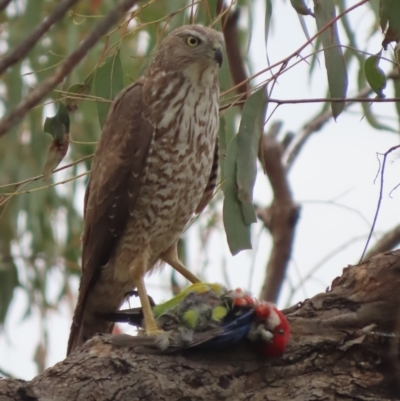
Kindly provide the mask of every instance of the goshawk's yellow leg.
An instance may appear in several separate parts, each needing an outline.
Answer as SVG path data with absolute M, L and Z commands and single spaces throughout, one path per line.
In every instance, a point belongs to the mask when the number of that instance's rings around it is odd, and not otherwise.
M 202 281 L 188 270 L 186 268 L 178 258 L 177 247 L 177 243 L 172 244 L 160 257 L 162 260 L 171 266 L 188 280 L 192 283 L 199 283 Z
M 159 329 L 155 320 L 151 306 L 149 300 L 143 277 L 137 281 L 136 285 L 140 300 L 142 308 L 144 319 L 145 327 L 145 331 L 146 335 L 160 335 L 164 331 Z
M 158 335 L 163 333 L 164 331 L 159 329 L 155 320 L 154 315 L 152 310 L 147 292 L 144 281 L 144 277 L 147 271 L 148 259 L 148 252 L 147 247 L 143 246 L 142 252 L 135 260 L 132 266 L 130 271 L 137 289 L 142 308 L 144 319 L 145 331 L 146 335 Z

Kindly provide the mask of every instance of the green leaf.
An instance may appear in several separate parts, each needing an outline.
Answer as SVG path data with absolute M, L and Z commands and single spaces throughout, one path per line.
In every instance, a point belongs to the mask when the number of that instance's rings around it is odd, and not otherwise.
M 367 4 L 368 4 L 373 11 L 376 17 L 377 19 L 379 15 L 380 1 L 381 0 L 369 0 Z
M 394 49 L 394 54 L 397 65 L 397 66 L 400 72 L 400 40 L 396 45 Z
M 400 80 L 398 79 L 393 79 L 394 91 L 395 97 L 398 98 L 400 97 Z M 400 129 L 400 102 L 395 102 L 395 105 L 399 121 L 399 131 Z
M 7 312 L 13 296 L 14 289 L 19 285 L 17 272 L 16 267 L 12 261 L 11 254 L 7 256 L 8 261 L 0 261 L 0 324 L 4 323 Z M 4 253 L 2 259 L 5 259 Z
M 238 151 L 237 134 L 229 144 L 227 154 L 225 166 L 225 182 L 224 191 L 223 214 L 223 220 L 228 244 L 232 255 L 235 255 L 242 250 L 248 249 L 252 249 L 251 242 L 251 236 L 250 225 L 248 225 L 244 222 L 241 204 L 238 199 L 237 194 L 236 174 L 237 170 L 236 160 Z
M 271 25 L 272 13 L 273 12 L 272 1 L 270 0 L 266 0 L 266 4 L 265 21 L 265 47 L 267 51 L 268 37 L 269 39 L 269 33 Z
M 219 159 L 220 173 L 221 181 L 223 182 L 222 187 L 223 188 L 224 187 L 225 173 L 225 167 L 226 157 L 227 147 L 226 126 L 226 122 L 224 117 L 222 116 L 220 119 L 219 132 L 218 136 L 219 140 Z
M 387 45 L 391 42 L 394 41 L 398 42 L 400 39 L 400 0 L 380 0 L 380 7 L 379 11 L 380 21 L 380 25 L 383 33 L 386 31 L 384 40 L 381 45 L 386 49 Z
M 94 73 L 91 73 L 84 81 L 82 84 L 75 84 L 71 86 L 67 89 L 68 94 L 72 94 L 75 96 L 73 97 L 68 96 L 66 100 L 66 106 L 69 112 L 74 112 L 78 107 L 78 103 L 80 100 L 80 98 L 84 99 L 86 95 L 90 93 L 94 77 Z
M 66 105 L 60 102 L 56 115 L 52 117 L 47 117 L 44 124 L 44 131 L 50 134 L 54 138 L 49 149 L 46 161 L 44 166 L 42 172 L 46 181 L 49 179 L 53 171 L 64 158 L 69 148 L 69 141 L 70 119 Z
M 302 28 L 303 32 L 305 36 L 308 41 L 310 40 L 310 37 L 307 26 L 304 16 L 300 15 L 298 15 L 300 24 Z M 312 42 L 311 45 L 312 47 Z
M 59 164 L 63 159 L 67 153 L 69 146 L 69 135 L 65 134 L 62 140 L 55 139 L 53 140 L 49 149 L 46 161 L 42 171 L 45 180 L 48 181 L 53 171 Z
M 386 87 L 387 81 L 386 76 L 383 70 L 379 67 L 379 63 L 381 58 L 381 51 L 377 54 L 369 57 L 365 60 L 364 69 L 366 78 L 368 83 L 372 89 L 378 96 L 380 98 L 385 98 L 383 91 Z
M 320 67 L 320 62 L 318 56 L 318 50 L 320 50 L 322 42 L 320 36 L 318 36 L 314 42 L 314 43 L 313 47 L 315 51 L 311 58 L 310 66 L 309 71 L 309 80 L 311 80 L 313 72 L 317 66 Z
M 312 9 L 308 8 L 304 0 L 290 0 L 292 6 L 296 11 L 298 13 L 305 16 L 308 15 L 314 15 L 311 10 Z
M 96 70 L 94 86 L 96 96 L 103 99 L 112 101 L 116 96 L 124 87 L 122 66 L 119 55 L 119 51 L 112 57 L 108 57 L 103 65 Z M 105 101 L 97 101 L 98 119 L 99 117 L 100 126 L 103 127 L 107 117 L 111 102 Z
M 253 190 L 256 178 L 257 170 L 258 146 L 265 118 L 267 99 L 265 86 L 263 86 L 249 97 L 245 103 L 237 137 L 238 150 L 236 160 L 237 170 L 236 174 L 237 192 L 238 200 L 240 201 L 244 222 L 248 225 L 257 221 L 255 210 L 253 204 Z
M 69 133 L 70 127 L 70 119 L 69 114 L 67 108 L 63 103 L 59 103 L 58 109 L 56 115 L 52 117 L 47 117 L 45 121 L 43 130 L 51 135 L 55 140 L 59 141 L 63 141 L 64 135 L 65 133 Z
M 325 63 L 327 71 L 328 82 L 331 98 L 345 98 L 347 93 L 348 81 L 347 72 L 342 50 L 340 46 L 340 42 L 337 27 L 337 23 L 334 23 L 320 35 L 324 49 Z M 318 30 L 320 30 L 336 17 L 334 0 L 314 0 L 314 12 Z M 343 110 L 345 106 L 345 102 L 336 102 L 331 104 L 332 113 L 335 120 Z

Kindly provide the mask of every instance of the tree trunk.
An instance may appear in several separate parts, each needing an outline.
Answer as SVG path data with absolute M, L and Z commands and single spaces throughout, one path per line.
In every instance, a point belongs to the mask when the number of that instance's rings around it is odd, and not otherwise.
M 176 401 L 225 400 L 267 400 L 271 401 L 294 400 L 298 401 L 325 400 L 400 400 L 400 372 L 399 349 L 400 325 L 400 250 L 376 256 L 359 265 L 345 268 L 342 276 L 334 280 L 331 289 L 285 311 L 291 326 L 291 340 L 283 358 L 272 360 L 263 360 L 246 342 L 233 350 L 217 352 L 188 352 L 178 355 L 146 355 L 137 353 L 132 349 L 111 346 L 109 335 L 97 336 L 64 360 L 29 382 L 7 379 L 0 381 L 0 401 L 19 400 L 23 401 L 50 400 L 58 401 L 67 400 L 166 400 Z

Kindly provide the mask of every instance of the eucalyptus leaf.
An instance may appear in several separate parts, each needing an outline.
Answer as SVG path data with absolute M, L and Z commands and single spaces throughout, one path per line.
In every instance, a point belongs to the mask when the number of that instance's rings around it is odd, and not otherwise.
M 336 22 L 320 34 L 324 50 L 325 64 L 327 71 L 327 75 L 330 94 L 331 98 L 345 98 L 347 93 L 348 79 L 346 66 L 342 51 Z M 314 12 L 318 30 L 320 30 L 329 23 L 336 17 L 335 4 L 333 0 L 314 0 Z M 343 110 L 345 106 L 345 102 L 333 102 L 331 105 L 333 117 L 336 119 Z
M 252 248 L 251 241 L 251 234 L 250 225 L 248 225 L 244 222 L 241 204 L 237 196 L 236 173 L 237 169 L 236 160 L 238 149 L 237 136 L 235 136 L 229 144 L 227 154 L 225 166 L 225 181 L 224 190 L 223 213 L 223 221 L 228 244 L 231 254 L 235 255 L 243 250 Z
M 265 43 L 266 55 L 267 53 L 269 33 L 271 25 L 272 16 L 273 10 L 272 1 L 270 0 L 266 0 L 265 23 L 265 33 L 264 35 L 265 39 Z
M 395 79 L 393 80 L 394 90 L 394 94 L 396 98 L 400 98 L 400 79 Z M 400 132 L 400 102 L 395 102 L 395 105 L 397 113 L 399 124 L 399 128 L 398 132 Z
M 94 77 L 94 73 L 91 73 L 84 81 L 82 84 L 74 84 L 69 87 L 67 91 L 69 95 L 75 95 L 73 96 L 68 96 L 66 100 L 66 106 L 69 112 L 75 111 L 78 107 L 78 102 L 84 99 L 86 95 L 90 94 Z
M 219 158 L 220 174 L 220 178 L 223 184 L 222 183 L 222 188 L 224 187 L 225 175 L 225 167 L 226 159 L 227 147 L 226 126 L 226 121 L 225 119 L 222 115 L 220 118 L 219 132 L 218 136 L 219 144 Z
M 10 254 L 6 256 L 3 253 L 1 256 L 2 260 L 0 260 L 0 324 L 4 324 L 5 318 L 13 296 L 14 290 L 19 284 L 17 270 L 12 258 Z
M 383 47 L 386 49 L 388 44 L 393 41 L 399 42 L 400 38 L 400 0 L 380 0 L 380 7 L 379 11 L 380 19 L 380 25 L 383 33 L 385 31 L 385 37 L 382 43 Z
M 253 190 L 257 173 L 258 146 L 265 118 L 267 100 L 266 91 L 266 87 L 262 86 L 248 98 L 244 106 L 241 120 L 237 137 L 238 150 L 236 158 L 237 169 L 236 178 L 238 197 L 241 205 L 244 221 L 248 225 L 257 221 L 255 210 L 253 204 Z
M 69 114 L 67 108 L 63 103 L 59 103 L 58 109 L 56 115 L 52 117 L 47 117 L 45 120 L 44 126 L 43 128 L 44 132 L 49 133 L 55 140 L 59 141 L 63 141 L 64 134 L 69 133 L 70 129 L 70 119 Z
M 306 0 L 290 0 L 292 6 L 296 11 L 299 14 L 305 16 L 309 15 L 314 16 L 311 9 L 308 7 L 305 1 Z
M 99 118 L 100 127 L 103 127 L 107 117 L 111 102 L 124 87 L 123 78 L 123 72 L 119 52 L 116 52 L 114 56 L 106 58 L 105 63 L 95 72 L 94 87 L 96 96 L 105 100 L 106 101 L 97 101 L 98 118 Z
M 383 70 L 380 68 L 379 63 L 381 59 L 381 51 L 377 54 L 369 57 L 365 60 L 364 69 L 366 78 L 368 83 L 372 89 L 378 96 L 380 98 L 385 98 L 383 91 L 386 88 L 387 82 L 386 76 Z

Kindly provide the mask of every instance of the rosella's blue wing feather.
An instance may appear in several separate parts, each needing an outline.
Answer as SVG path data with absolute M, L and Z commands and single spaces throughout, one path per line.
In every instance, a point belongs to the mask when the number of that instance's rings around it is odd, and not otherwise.
M 111 341 L 114 345 L 123 346 L 135 347 L 137 352 L 148 353 L 170 353 L 190 348 L 193 349 L 202 349 L 206 350 L 214 349 L 218 350 L 227 349 L 239 343 L 242 339 L 246 337 L 254 320 L 254 310 L 245 310 L 242 314 L 238 315 L 232 313 L 227 319 L 227 321 L 222 323 L 220 327 L 212 328 L 206 331 L 200 332 L 182 327 L 166 332 L 160 336 L 151 337 L 145 336 L 136 336 L 122 335 L 114 336 Z
M 231 321 L 225 322 L 222 326 L 223 332 L 205 342 L 195 345 L 195 347 L 202 348 L 214 349 L 221 348 L 227 348 L 240 342 L 244 338 L 246 337 L 254 320 L 254 310 L 246 310 L 239 316 L 234 316 Z

